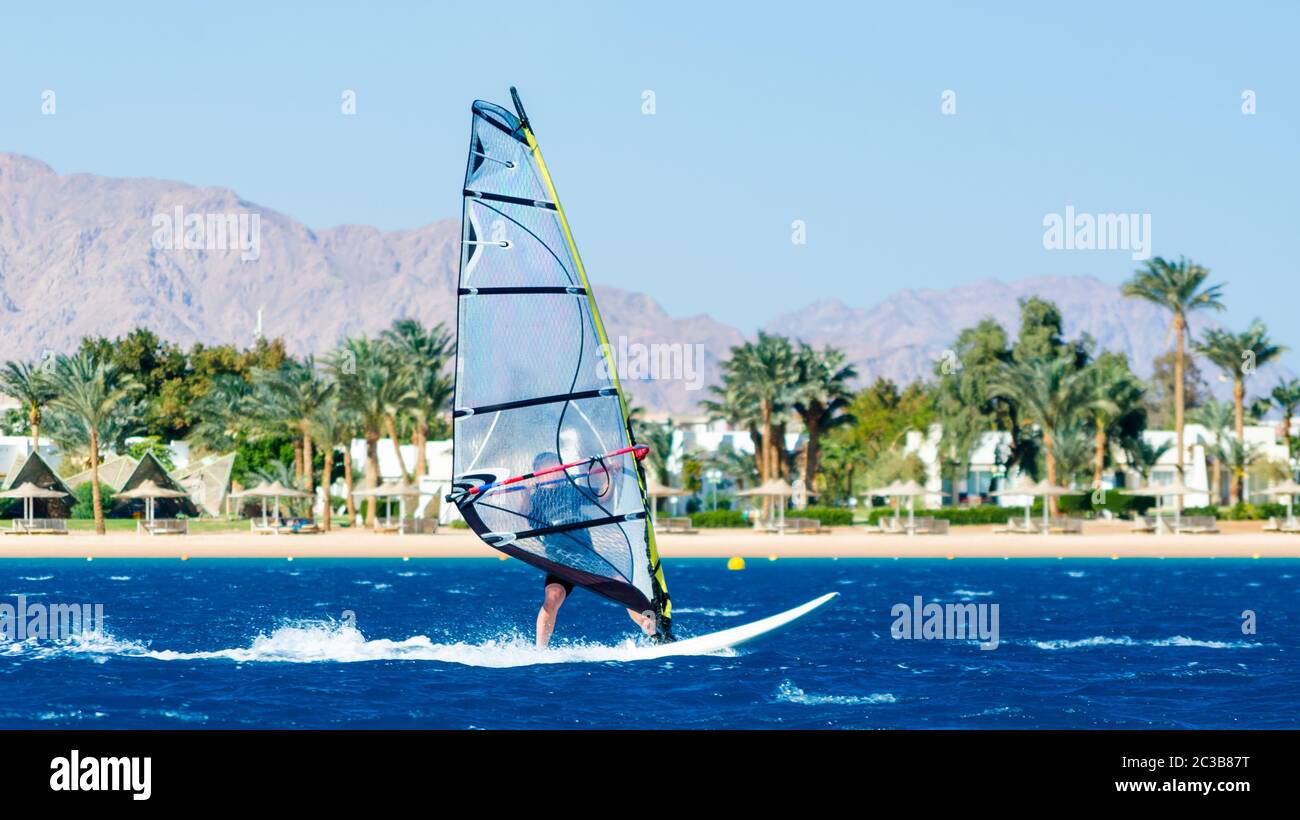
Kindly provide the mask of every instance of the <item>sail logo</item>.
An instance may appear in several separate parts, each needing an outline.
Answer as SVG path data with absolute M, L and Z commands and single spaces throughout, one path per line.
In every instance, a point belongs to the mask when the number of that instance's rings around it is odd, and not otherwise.
M 50 778 L 51 791 L 123 791 L 132 793 L 132 799 L 137 801 L 148 800 L 151 796 L 151 757 L 81 757 L 79 750 L 73 749 L 67 757 L 60 756 L 52 759 L 50 767 L 53 772 Z
M 980 640 L 980 650 L 993 650 L 999 647 L 999 605 L 995 603 L 924 603 L 922 596 L 914 596 L 912 604 L 896 603 L 889 612 L 895 619 L 891 627 L 891 636 L 896 640 Z
M 260 214 L 231 212 L 187 212 L 178 204 L 171 213 L 159 213 L 154 215 L 151 223 L 153 227 L 152 246 L 158 250 L 183 251 L 239 251 L 242 262 L 255 261 L 260 258 Z
M 619 336 L 616 344 L 602 345 L 597 363 L 598 377 L 611 380 L 611 363 L 620 382 L 630 380 L 683 381 L 688 392 L 703 388 L 704 345 L 696 343 L 650 343 L 630 342 L 625 336 Z
M 1152 246 L 1151 213 L 1076 213 L 1073 205 L 1067 205 L 1064 214 L 1050 213 L 1043 218 L 1042 224 L 1045 229 L 1042 242 L 1046 250 L 1129 250 L 1133 260 L 1147 260 L 1151 258 Z
M 89 636 L 99 636 L 103 634 L 103 604 L 29 603 L 26 595 L 19 594 L 14 596 L 16 603 L 0 602 L 0 644 L 33 640 L 49 640 L 58 641 Z

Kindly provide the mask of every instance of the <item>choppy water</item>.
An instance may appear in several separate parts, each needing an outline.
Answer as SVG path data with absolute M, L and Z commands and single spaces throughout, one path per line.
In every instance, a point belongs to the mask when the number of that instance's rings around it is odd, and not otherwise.
M 534 650 L 530 635 L 541 593 L 541 574 L 520 564 L 493 560 L 65 560 L 0 560 L 0 604 L 21 593 L 34 603 L 103 603 L 107 629 L 99 638 L 0 644 L 0 727 L 637 727 L 1136 727 L 1300 727 L 1299 562 L 1276 560 L 753 560 L 744 572 L 728 572 L 722 559 L 667 561 L 679 635 L 700 634 L 755 620 L 835 589 L 842 597 L 817 618 L 755 647 L 721 655 L 630 662 L 632 626 L 621 609 L 579 589 L 564 606 L 553 649 Z M 927 602 L 999 604 L 1000 647 L 983 652 L 974 641 L 894 640 L 890 609 L 919 595 Z M 1243 610 L 1257 613 L 1258 634 L 1242 634 Z

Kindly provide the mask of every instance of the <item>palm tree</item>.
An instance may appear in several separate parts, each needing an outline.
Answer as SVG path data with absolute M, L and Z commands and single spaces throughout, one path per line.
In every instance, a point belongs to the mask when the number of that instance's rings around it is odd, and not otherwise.
M 1141 412 L 1145 389 L 1144 384 L 1130 371 L 1127 360 L 1122 354 L 1109 352 L 1103 354 L 1087 368 L 1090 394 L 1093 400 L 1090 406 L 1093 428 L 1092 479 L 1094 488 L 1100 487 L 1111 439 L 1122 434 L 1121 423 L 1131 414 Z M 1099 401 L 1107 398 L 1109 402 Z
M 138 390 L 138 384 L 127 374 L 108 361 L 98 361 L 91 355 L 84 352 L 76 355 L 59 357 L 51 377 L 51 385 L 54 396 L 49 405 L 64 412 L 78 421 L 87 434 L 91 475 L 93 511 L 97 535 L 106 534 L 98 470 L 100 461 L 99 447 L 105 433 L 110 430 L 115 417 L 131 410 L 132 395 Z
M 711 420 L 726 422 L 730 428 L 747 431 L 754 446 L 752 459 L 754 474 L 761 474 L 762 470 L 764 447 L 759 410 L 743 395 L 738 375 L 729 371 L 728 364 L 724 364 L 719 384 L 711 386 L 709 390 L 718 399 L 705 399 L 700 402 L 700 406 L 708 413 Z M 629 418 L 633 419 L 633 414 L 629 413 Z M 640 409 L 634 407 L 634 412 Z
M 454 355 L 455 347 L 451 334 L 441 322 L 427 331 L 421 323 L 413 319 L 400 319 L 380 336 L 395 354 L 397 369 L 405 389 L 404 406 L 413 423 L 412 441 L 416 449 L 415 477 L 427 473 L 426 444 L 431 421 L 449 409 L 454 386 L 445 371 L 448 360 Z
M 214 377 L 211 388 L 193 404 L 195 422 L 191 428 L 188 440 L 202 449 L 214 452 L 227 452 L 237 447 L 238 443 L 250 432 L 249 418 L 254 404 L 252 385 L 244 378 L 235 374 L 223 373 Z
M 320 486 L 324 489 L 325 513 L 321 528 L 328 532 L 331 528 L 331 508 L 329 491 L 333 469 L 335 450 L 342 445 L 346 458 L 353 427 L 353 423 L 336 393 L 332 392 L 329 396 L 314 408 L 306 420 L 306 429 L 314 441 L 320 445 L 323 461 Z M 347 483 L 347 497 L 351 499 L 350 468 L 345 476 Z
M 1283 417 L 1283 436 L 1288 452 L 1288 462 L 1295 460 L 1294 444 L 1291 432 L 1291 425 L 1297 409 L 1300 408 L 1300 379 L 1294 378 L 1288 381 L 1282 379 L 1272 390 L 1270 396 L 1272 403 L 1281 410 Z
M 1002 363 L 994 373 L 989 385 L 990 394 L 1015 401 L 1025 422 L 1036 424 L 1042 435 L 1047 481 L 1053 484 L 1058 484 L 1056 441 L 1077 423 L 1081 414 L 1100 408 L 1109 413 L 1116 413 L 1118 408 L 1109 398 L 1093 396 L 1086 370 L 1079 370 L 1072 356 L 1057 356 L 1050 359 L 1039 359 L 1010 363 Z M 1048 497 L 1050 514 L 1056 514 L 1055 499 Z
M 1185 345 L 1188 334 L 1188 315 L 1195 310 L 1224 310 L 1221 299 L 1222 285 L 1203 286 L 1210 273 L 1208 269 L 1181 258 L 1176 263 L 1157 257 L 1146 263 L 1145 268 L 1135 272 L 1133 278 L 1121 287 L 1124 296 L 1143 299 L 1169 310 L 1172 316 L 1170 328 L 1176 339 L 1174 393 L 1177 464 L 1180 476 L 1183 474 L 1185 453 L 1184 442 L 1185 389 L 1184 374 L 1186 363 Z
M 1268 338 L 1267 327 L 1257 318 L 1247 330 L 1239 334 L 1220 329 L 1207 330 L 1195 350 L 1221 369 L 1233 384 L 1233 392 L 1235 431 L 1238 442 L 1244 442 L 1245 406 L 1245 377 L 1266 364 L 1279 357 L 1287 348 L 1275 344 Z M 1233 470 L 1232 503 L 1242 500 L 1242 487 L 1245 475 L 1244 470 Z
M 803 422 L 808 439 L 805 451 L 803 478 L 808 493 L 814 497 L 818 494 L 817 481 L 820 439 L 822 435 L 838 426 L 852 422 L 852 416 L 844 411 L 852 401 L 853 395 L 848 383 L 858 375 L 856 369 L 846 362 L 845 353 L 841 350 L 828 346 L 819 351 L 801 342 L 797 358 L 797 379 L 793 399 L 793 408 Z
M 329 367 L 338 385 L 340 399 L 343 406 L 356 419 L 365 439 L 367 455 L 366 486 L 370 489 L 377 487 L 379 476 L 378 444 L 383 428 L 391 422 L 390 411 L 401 404 L 402 388 L 394 374 L 393 360 L 385 346 L 364 337 L 349 337 L 329 358 Z M 367 501 L 366 524 L 373 527 L 377 514 L 377 501 L 372 495 Z M 389 431 L 400 459 L 400 448 L 393 429 Z
M 7 361 L 0 371 L 0 391 L 21 403 L 26 409 L 32 437 L 32 448 L 34 453 L 38 449 L 43 408 L 49 403 L 52 397 L 48 369 L 39 364 L 32 364 L 24 362 Z
M 257 388 L 256 404 L 258 417 L 263 420 L 272 434 L 286 432 L 294 437 L 295 462 L 294 467 L 295 478 L 308 493 L 314 490 L 313 466 L 314 457 L 310 418 L 314 410 L 334 393 L 337 385 L 316 367 L 314 357 L 308 356 L 304 361 L 288 360 L 275 370 L 258 370 L 254 372 L 254 382 Z
M 1192 410 L 1189 416 L 1191 421 L 1204 427 L 1213 435 L 1213 441 L 1201 441 L 1206 449 L 1211 495 L 1216 505 L 1221 502 L 1221 471 L 1228 462 L 1227 444 L 1231 436 L 1229 432 L 1234 424 L 1235 411 L 1232 404 L 1211 398 Z
M 762 430 L 762 453 L 760 461 L 760 473 L 762 482 L 781 476 L 784 456 L 784 417 L 793 404 L 794 388 L 798 374 L 798 357 L 790 340 L 785 337 L 772 335 L 759 331 L 757 343 L 748 343 L 732 348 L 732 356 L 725 367 L 736 376 L 741 400 L 746 400 L 757 408 Z
M 1130 467 L 1138 473 L 1143 482 L 1149 484 L 1154 469 L 1166 452 L 1173 448 L 1173 443 L 1169 441 L 1163 442 L 1159 445 L 1152 445 L 1142 436 L 1137 436 L 1130 440 L 1126 448 L 1126 458 Z

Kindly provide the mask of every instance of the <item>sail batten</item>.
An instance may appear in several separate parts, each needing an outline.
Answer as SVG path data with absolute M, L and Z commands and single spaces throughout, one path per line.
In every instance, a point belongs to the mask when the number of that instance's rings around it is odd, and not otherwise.
M 648 512 L 640 461 L 646 450 L 634 443 L 604 326 L 553 183 L 513 88 L 517 114 L 482 100 L 473 105 L 471 137 L 463 195 L 461 261 L 458 287 L 456 384 L 454 406 L 453 501 L 473 531 L 492 547 L 640 612 L 652 612 L 665 632 L 672 614 Z

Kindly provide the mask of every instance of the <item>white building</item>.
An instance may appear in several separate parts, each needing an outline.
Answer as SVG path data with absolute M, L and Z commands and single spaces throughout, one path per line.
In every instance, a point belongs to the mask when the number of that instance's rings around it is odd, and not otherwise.
M 3 486 L 7 476 L 16 465 L 21 463 L 30 453 L 32 449 L 32 441 L 30 436 L 0 436 L 0 486 Z M 39 441 L 39 452 L 52 469 L 58 470 L 62 461 L 62 455 L 50 439 L 43 437 Z

